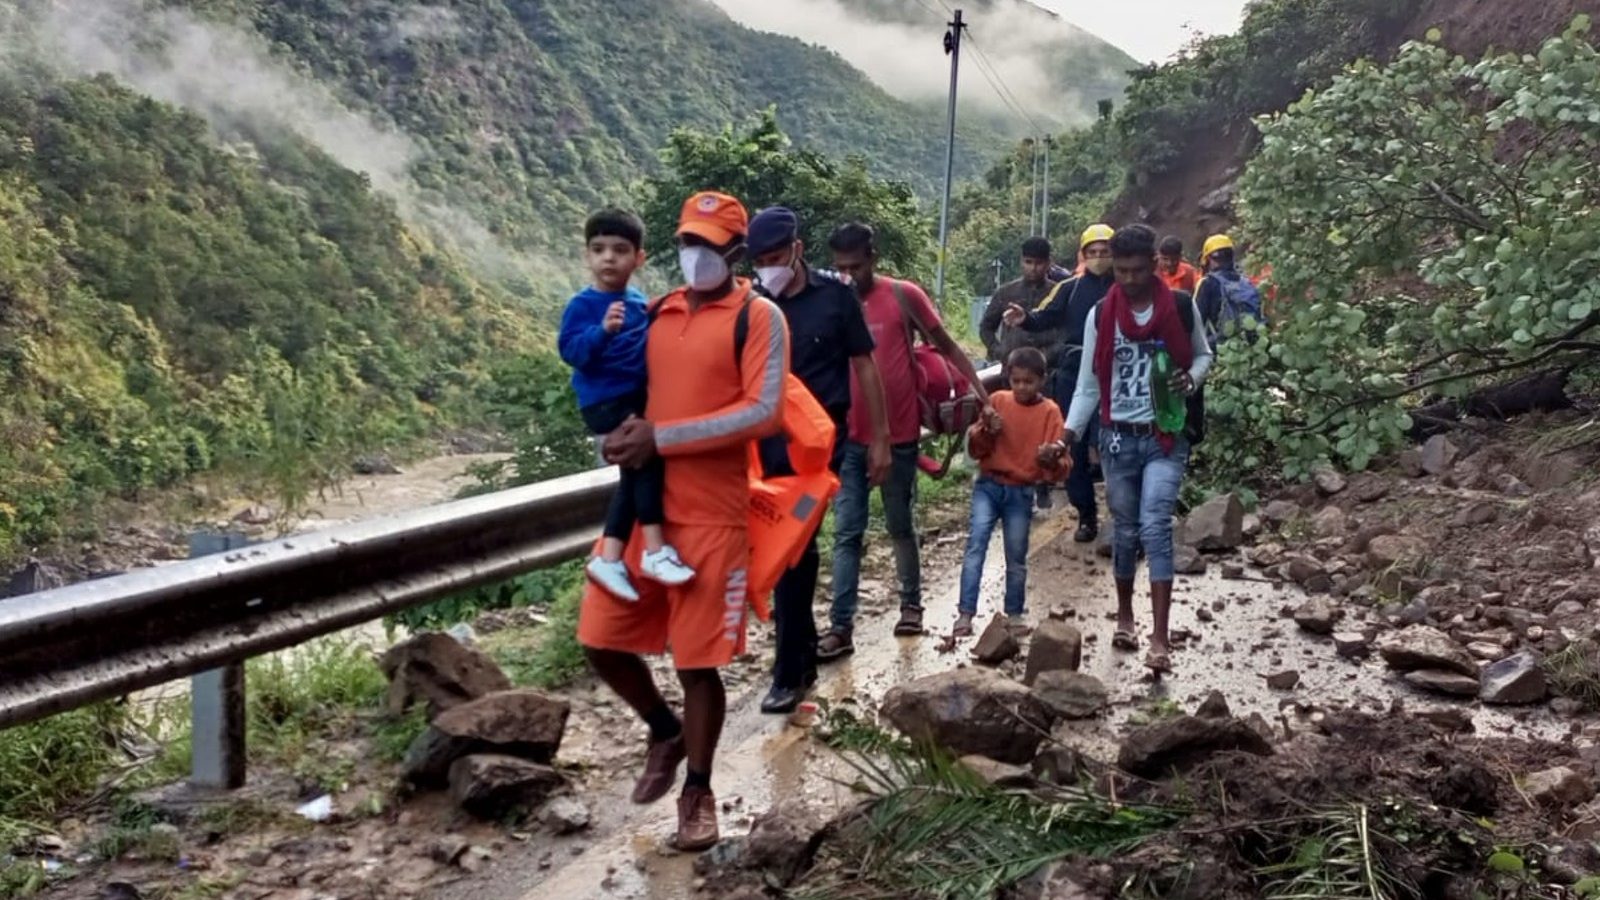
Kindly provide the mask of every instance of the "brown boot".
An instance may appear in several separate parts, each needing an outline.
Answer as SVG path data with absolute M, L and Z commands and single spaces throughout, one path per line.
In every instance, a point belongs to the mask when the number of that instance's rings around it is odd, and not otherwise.
M 720 838 L 718 824 L 716 799 L 709 789 L 687 786 L 678 801 L 678 830 L 675 844 L 677 849 L 684 852 L 698 852 L 708 849 L 717 844 Z
M 632 794 L 632 801 L 637 804 L 650 804 L 660 799 L 668 793 L 676 780 L 678 767 L 686 757 L 684 743 L 681 735 L 675 738 L 650 744 L 647 754 L 644 771 L 638 780 Z

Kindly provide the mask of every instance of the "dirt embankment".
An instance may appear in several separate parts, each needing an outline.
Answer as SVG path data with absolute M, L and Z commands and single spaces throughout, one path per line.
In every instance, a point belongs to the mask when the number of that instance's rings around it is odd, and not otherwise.
M 1180 160 L 1172 171 L 1127 188 L 1107 213 L 1113 223 L 1145 222 L 1163 234 L 1173 233 L 1183 238 L 1187 247 L 1198 248 L 1206 236 L 1231 229 L 1236 224 L 1235 187 L 1248 161 L 1259 145 L 1259 134 L 1249 119 L 1242 117 L 1176 138 L 1183 144 Z M 1593 0 L 1428 0 L 1416 16 L 1402 28 L 1381 37 L 1374 55 L 1386 59 L 1407 41 L 1423 38 L 1434 27 L 1441 31 L 1443 45 L 1470 59 L 1493 49 L 1527 53 L 1564 29 L 1579 13 L 1600 14 L 1600 4 Z

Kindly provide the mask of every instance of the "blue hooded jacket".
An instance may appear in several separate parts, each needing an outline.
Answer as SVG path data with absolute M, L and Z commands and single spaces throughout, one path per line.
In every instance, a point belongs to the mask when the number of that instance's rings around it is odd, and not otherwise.
M 606 292 L 591 286 L 581 291 L 569 301 L 563 315 L 558 338 L 560 357 L 574 369 L 571 381 L 582 409 L 644 389 L 646 382 L 646 345 L 648 326 L 648 301 L 644 294 L 631 286 L 622 292 Z M 607 309 L 619 299 L 626 304 L 623 328 L 614 335 L 606 332 L 602 325 Z

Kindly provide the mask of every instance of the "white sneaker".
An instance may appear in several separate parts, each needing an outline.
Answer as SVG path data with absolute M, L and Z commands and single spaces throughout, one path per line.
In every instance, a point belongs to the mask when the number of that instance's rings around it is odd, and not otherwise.
M 670 586 L 679 586 L 687 583 L 695 577 L 695 571 L 683 563 L 674 548 L 665 544 L 659 551 L 643 553 L 641 564 L 641 575 L 659 583 Z
M 631 583 L 626 565 L 621 560 L 613 561 L 594 556 L 588 562 L 585 571 L 589 579 L 616 597 L 627 602 L 638 602 L 640 598 L 638 593 Z

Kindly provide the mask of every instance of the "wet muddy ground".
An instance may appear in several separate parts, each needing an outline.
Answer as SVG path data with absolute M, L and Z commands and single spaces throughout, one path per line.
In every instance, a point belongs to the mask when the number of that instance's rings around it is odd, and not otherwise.
M 1177 672 L 1157 683 L 1140 666 L 1142 655 L 1111 650 L 1114 604 L 1108 561 L 1072 539 L 1074 513 L 1060 508 L 1036 518 L 1030 558 L 1030 618 L 1036 622 L 1060 608 L 1084 635 L 1082 668 L 1109 688 L 1111 706 L 1098 718 L 1075 723 L 1055 736 L 1101 759 L 1111 758 L 1126 726 L 1183 710 L 1192 711 L 1213 689 L 1222 693 L 1237 716 L 1259 715 L 1275 728 L 1305 731 L 1317 716 L 1340 708 L 1381 714 L 1402 703 L 1409 710 L 1450 709 L 1470 713 L 1479 736 L 1556 739 L 1583 721 L 1554 718 L 1546 705 L 1514 712 L 1423 695 L 1398 680 L 1377 660 L 1339 659 L 1330 638 L 1303 633 L 1286 613 L 1306 598 L 1299 589 L 1258 579 L 1225 580 L 1217 557 L 1206 576 L 1178 578 L 1173 633 L 1187 636 L 1173 657 Z M 439 793 L 412 797 L 380 818 L 361 819 L 302 840 L 308 874 L 284 883 L 297 885 L 248 897 L 322 897 L 310 884 L 332 885 L 339 875 L 374 865 L 395 896 L 439 897 L 448 900 L 517 900 L 550 897 L 682 898 L 705 895 L 692 858 L 669 849 L 676 818 L 671 799 L 641 809 L 626 799 L 643 751 L 643 728 L 613 695 L 589 679 L 562 692 L 574 707 L 558 760 L 592 815 L 590 828 L 561 838 L 540 828 L 512 829 L 466 819 Z M 954 615 L 964 534 L 965 500 L 957 490 L 944 507 L 924 509 L 927 528 L 924 549 L 928 636 L 894 639 L 892 565 L 883 541 L 869 542 L 856 655 L 824 668 L 815 696 L 870 720 L 889 687 L 970 662 L 971 638 L 950 652 L 940 652 Z M 813 731 L 758 712 L 771 652 L 771 629 L 758 625 L 752 630 L 750 654 L 728 670 L 729 716 L 715 778 L 725 836 L 739 835 L 777 801 L 804 797 L 823 810 L 850 805 L 853 772 Z M 412 464 L 403 475 L 361 477 L 302 522 L 301 529 L 313 529 L 448 500 L 464 482 L 469 464 L 494 458 L 454 456 Z M 986 568 L 980 624 L 995 612 L 1004 577 L 998 535 Z M 482 848 L 482 860 L 470 867 L 434 864 L 438 844 L 455 842 Z M 1351 602 L 1340 628 L 1357 630 L 1377 612 Z M 376 624 L 343 635 L 381 650 L 386 637 Z M 1299 673 L 1293 690 L 1272 690 L 1265 676 L 1287 670 Z M 664 662 L 655 664 L 659 683 L 675 700 L 676 683 Z M 385 774 L 373 774 L 356 792 L 384 792 Z M 1148 602 L 1140 592 L 1140 626 L 1148 628 Z M 265 833 L 250 838 L 265 847 L 278 838 Z
M 1107 561 L 1072 541 L 1073 513 L 1058 511 L 1037 519 L 1030 564 L 1030 617 L 1036 620 L 1053 607 L 1066 606 L 1085 638 L 1082 670 L 1101 679 L 1110 689 L 1112 706 L 1100 719 L 1080 722 L 1066 740 L 1101 757 L 1113 753 L 1122 724 L 1176 705 L 1190 711 L 1212 690 L 1222 691 L 1236 715 L 1260 714 L 1270 723 L 1292 725 L 1317 711 L 1342 708 L 1374 712 L 1389 710 L 1399 699 L 1408 709 L 1470 708 L 1480 736 L 1554 737 L 1566 729 L 1545 711 L 1511 713 L 1430 698 L 1396 681 L 1379 662 L 1338 659 L 1329 638 L 1306 635 L 1283 613 L 1304 599 L 1298 590 L 1256 581 L 1226 581 L 1216 574 L 1179 578 L 1172 628 L 1193 635 L 1175 656 L 1176 673 L 1156 683 L 1139 666 L 1142 655 L 1113 651 L 1109 646 L 1115 606 Z M 626 798 L 642 751 L 642 731 L 604 690 L 592 684 L 578 691 L 563 759 L 584 769 L 581 791 L 596 819 L 590 831 L 570 838 L 539 837 L 508 847 L 492 868 L 435 893 L 449 900 L 511 900 L 547 897 L 686 898 L 699 888 L 692 859 L 669 848 L 676 817 L 670 798 L 648 808 L 633 807 Z M 849 804 L 851 769 L 809 731 L 758 711 L 766 685 L 761 669 L 771 644 L 762 629 L 751 640 L 759 655 L 730 670 L 730 711 L 714 784 L 722 804 L 724 836 L 747 831 L 752 818 L 780 800 L 803 795 L 828 809 Z M 929 636 L 894 639 L 889 586 L 877 581 L 866 585 L 868 611 L 857 629 L 855 655 L 824 669 L 815 696 L 830 704 L 850 704 L 870 716 L 887 689 L 908 679 L 970 663 L 970 639 L 948 654 L 938 648 L 954 616 L 961 542 L 952 535 L 925 549 Z M 992 614 L 1004 571 L 997 540 L 986 571 L 980 619 Z M 1264 676 L 1287 669 L 1300 672 L 1300 684 L 1292 691 L 1272 691 Z M 669 684 L 669 672 L 659 668 L 661 683 Z

